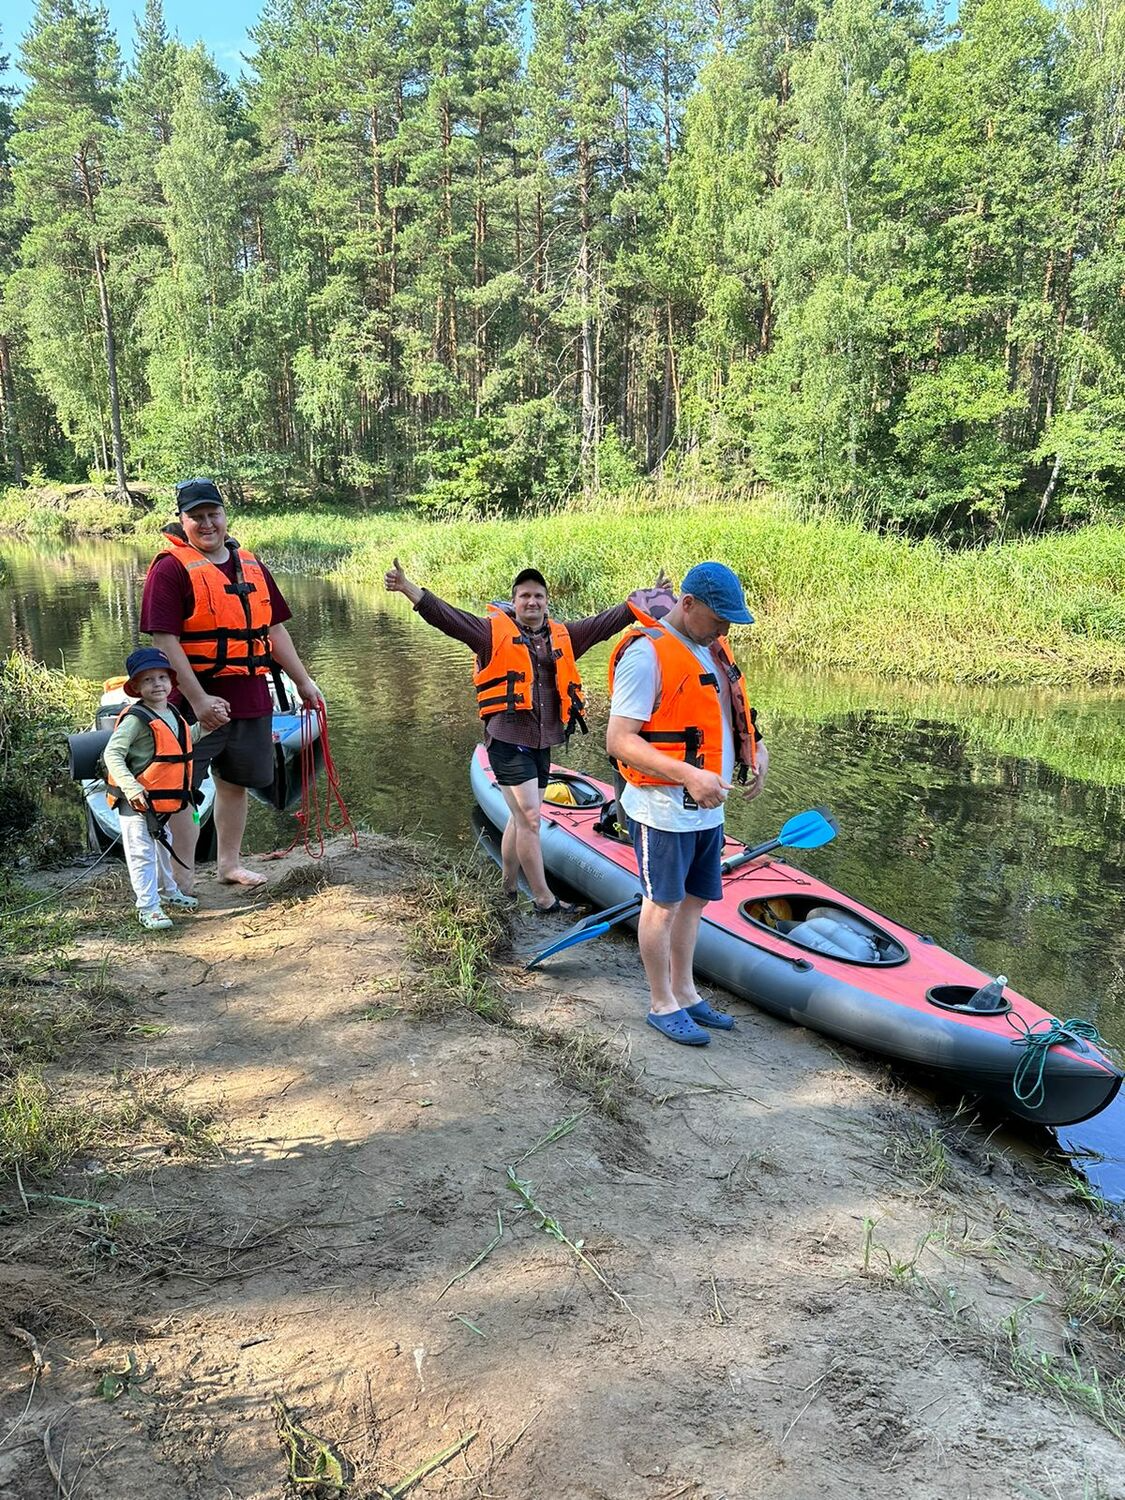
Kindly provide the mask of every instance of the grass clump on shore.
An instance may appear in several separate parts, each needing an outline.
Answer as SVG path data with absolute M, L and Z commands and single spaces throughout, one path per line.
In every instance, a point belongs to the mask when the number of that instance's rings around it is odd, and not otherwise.
M 128 1035 L 135 1025 L 132 997 L 107 979 L 103 968 L 90 973 L 62 972 L 53 969 L 38 975 L 30 965 L 22 967 L 0 965 L 0 988 L 5 996 L 0 1009 L 0 1069 L 14 1061 L 37 1064 L 58 1061 L 82 1041 L 109 1041 Z
M 50 1089 L 36 1068 L 20 1067 L 0 1084 L 0 1176 L 14 1175 L 21 1186 L 26 1180 L 48 1178 L 89 1145 L 97 1133 L 98 1123 L 90 1111 L 62 1101 Z
M 1087 1261 L 1076 1257 L 1063 1275 L 1063 1306 L 1067 1314 L 1083 1326 L 1092 1325 L 1115 1334 L 1119 1338 L 1125 1338 L 1125 1258 L 1112 1244 L 1104 1243 L 1099 1255 Z
M 66 736 L 90 720 L 97 703 L 97 685 L 46 667 L 21 651 L 13 651 L 0 666 L 0 864 L 12 864 L 19 858 L 41 867 L 76 852 L 74 820 L 52 804 L 54 793 L 69 781 Z
M 769 660 L 925 680 L 1051 685 L 1125 681 L 1125 608 L 1121 607 L 1121 579 L 1125 574 L 1125 533 L 1110 527 L 956 552 L 936 542 L 880 537 L 856 522 L 824 516 L 810 519 L 780 501 L 601 511 L 462 525 L 418 523 L 378 546 L 357 531 L 357 549 L 339 571 L 378 588 L 390 554 L 398 555 L 412 578 L 477 609 L 500 592 L 517 569 L 532 561 L 546 574 L 559 604 L 568 614 L 598 609 L 650 580 L 661 564 L 677 579 L 698 559 L 720 557 L 740 574 L 757 621 L 753 629 L 754 653 Z
M 621 1122 L 626 1118 L 625 1100 L 633 1086 L 629 1065 L 610 1041 L 586 1030 L 558 1030 L 519 1018 L 492 978 L 492 964 L 508 942 L 508 912 L 499 884 L 471 865 L 440 871 L 418 889 L 411 902 L 415 923 L 411 947 L 426 976 L 411 1009 L 429 1017 L 464 1009 L 519 1036 L 544 1058 L 561 1084 L 586 1097 L 605 1117 Z M 368 1013 L 375 1020 L 388 1012 L 381 1006 Z
M 431 522 L 405 511 L 362 516 L 323 510 L 307 515 L 247 513 L 245 536 L 278 565 L 325 572 L 380 594 L 386 565 L 397 554 L 411 578 L 477 611 L 506 592 L 512 575 L 531 562 L 545 573 L 561 615 L 596 611 L 651 580 L 661 565 L 677 580 L 694 562 L 712 556 L 726 561 L 740 574 L 754 615 L 753 652 L 765 660 L 920 680 L 1055 687 L 1125 682 L 1125 532 L 1109 526 L 968 550 L 878 535 L 852 519 L 809 515 L 777 498 L 689 503 L 641 494 L 586 508 L 483 521 Z
M 29 488 L 10 486 L 0 496 L 4 517 L 3 526 L 6 533 L 34 538 L 59 540 L 84 535 L 119 537 L 130 535 L 142 521 L 147 509 L 142 494 L 138 493 L 136 503 L 122 500 L 113 493 L 106 494 L 98 485 L 45 484 Z
M 508 937 L 501 904 L 502 894 L 495 882 L 481 880 L 475 872 L 455 867 L 434 874 L 418 891 L 414 902 L 416 920 L 412 937 L 412 950 L 428 977 L 418 1004 L 424 1014 L 465 1007 L 489 1022 L 505 1024 L 510 1021 L 509 1006 L 496 989 L 491 976 L 491 961 Z

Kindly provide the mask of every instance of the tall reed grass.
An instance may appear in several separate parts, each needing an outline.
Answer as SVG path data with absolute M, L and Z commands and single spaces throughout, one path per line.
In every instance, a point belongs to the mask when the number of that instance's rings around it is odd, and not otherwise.
M 926 681 L 1026 685 L 1052 688 L 1125 682 L 1125 531 L 1107 526 L 966 550 L 878 535 L 857 519 L 813 513 L 781 497 L 642 488 L 622 495 L 576 500 L 564 509 L 500 518 L 434 522 L 411 510 L 364 512 L 338 505 L 306 503 L 300 511 L 259 504 L 231 509 L 232 531 L 280 569 L 330 575 L 378 591 L 391 558 L 397 555 L 412 578 L 477 611 L 507 591 L 514 572 L 531 563 L 546 573 L 560 614 L 578 614 L 603 608 L 665 569 L 677 579 L 697 560 L 719 557 L 741 574 L 756 621 L 752 638 L 760 658 Z M 162 518 L 156 510 L 133 524 L 132 535 L 155 538 Z

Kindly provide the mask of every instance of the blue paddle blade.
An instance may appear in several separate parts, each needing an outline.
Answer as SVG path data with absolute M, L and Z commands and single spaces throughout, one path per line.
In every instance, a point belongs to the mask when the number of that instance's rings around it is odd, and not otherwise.
M 799 848 L 816 848 L 832 840 L 838 832 L 838 825 L 826 809 L 814 809 L 794 815 L 783 825 L 778 837 L 778 843 L 784 847 Z
M 537 952 L 525 965 L 525 969 L 532 969 L 546 959 L 570 947 L 601 936 L 613 926 L 614 922 L 602 922 L 579 931 L 572 931 L 553 944 Z

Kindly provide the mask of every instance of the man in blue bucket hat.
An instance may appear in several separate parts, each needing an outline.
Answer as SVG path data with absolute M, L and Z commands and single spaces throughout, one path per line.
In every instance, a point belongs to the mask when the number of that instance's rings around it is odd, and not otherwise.
M 637 938 L 651 993 L 648 1023 L 675 1043 L 706 1046 L 710 1029 L 731 1030 L 734 1018 L 713 1008 L 694 988 L 693 957 L 704 905 L 722 896 L 721 863 L 724 840 L 724 802 L 737 782 L 751 799 L 762 791 L 769 761 L 743 681 L 726 642 L 730 626 L 754 623 L 738 578 L 727 565 L 712 560 L 695 565 L 683 578 L 679 600 L 660 620 L 636 610 L 637 623 L 615 648 L 610 665 L 611 706 L 606 745 L 626 782 L 620 801 L 636 853 L 643 898 Z

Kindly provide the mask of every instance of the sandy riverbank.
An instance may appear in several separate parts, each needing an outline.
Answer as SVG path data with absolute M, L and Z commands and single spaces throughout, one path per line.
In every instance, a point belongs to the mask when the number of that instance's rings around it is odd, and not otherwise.
M 575 950 L 545 972 L 525 973 L 519 958 L 564 924 L 516 915 L 471 1008 L 452 1003 L 427 953 L 418 855 L 370 835 L 322 864 L 268 865 L 272 892 L 254 897 L 201 881 L 202 911 L 159 939 L 121 922 L 123 875 L 101 875 L 73 952 L 79 969 L 131 994 L 131 1026 L 79 1040 L 45 1072 L 52 1096 L 118 1123 L 48 1181 L 6 1187 L 1 1231 L 0 1500 L 46 1500 L 58 1493 L 124 1497 L 283 1497 L 290 1463 L 317 1457 L 331 1482 L 305 1494 L 385 1495 L 446 1454 L 408 1493 L 515 1500 L 771 1500 L 1122 1495 L 1123 1235 L 1026 1144 L 893 1081 L 880 1065 L 734 1002 L 739 1028 L 701 1053 L 672 1047 L 644 1025 L 639 961 L 627 935 Z M 282 1443 L 275 1396 L 301 1431 Z

